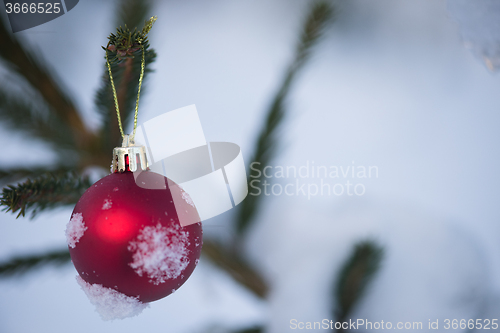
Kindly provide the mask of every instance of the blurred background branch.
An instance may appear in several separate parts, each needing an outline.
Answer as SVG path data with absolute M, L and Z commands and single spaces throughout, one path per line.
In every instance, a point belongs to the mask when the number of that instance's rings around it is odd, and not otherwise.
M 339 272 L 334 290 L 335 309 L 333 315 L 337 322 L 343 322 L 348 320 L 354 308 L 360 301 L 366 292 L 372 279 L 380 268 L 383 257 L 383 248 L 372 240 L 365 240 L 359 242 L 355 245 L 351 254 L 343 264 Z M 344 331 L 342 328 L 338 331 Z
M 25 273 L 36 268 L 44 266 L 49 264 L 56 265 L 62 265 L 67 263 L 71 260 L 69 253 L 66 248 L 62 250 L 58 250 L 38 255 L 26 256 L 21 256 L 15 257 L 11 259 L 6 263 L 0 264 L 0 278 L 4 277 L 8 277 L 16 275 Z
M 250 161 L 249 165 L 255 164 L 253 168 L 259 170 L 256 175 L 249 174 L 249 182 L 256 180 L 261 180 L 262 176 L 261 170 L 270 163 L 272 159 L 276 157 L 276 152 L 279 145 L 279 130 L 286 114 L 287 100 L 290 90 L 297 77 L 298 74 L 310 58 L 314 48 L 320 40 L 329 24 L 333 21 L 334 13 L 334 8 L 330 2 L 326 1 L 320 1 L 312 3 L 303 25 L 299 40 L 293 60 L 286 70 L 280 86 L 271 102 L 265 118 L 263 126 L 260 131 L 256 141 L 253 155 Z M 236 233 L 241 237 L 247 229 L 258 211 L 263 196 L 248 195 L 244 201 L 239 205 L 238 214 L 236 221 Z
M 79 149 L 86 149 L 96 138 L 95 134 L 90 131 L 86 128 L 71 96 L 68 95 L 62 87 L 53 71 L 43 59 L 41 54 L 30 51 L 28 47 L 19 42 L 7 29 L 5 24 L 0 24 L 0 57 L 5 62 L 9 69 L 24 79 L 27 84 L 42 97 L 50 111 L 54 119 L 58 119 L 64 126 L 72 131 L 72 140 Z M 65 131 L 61 127 L 60 131 Z

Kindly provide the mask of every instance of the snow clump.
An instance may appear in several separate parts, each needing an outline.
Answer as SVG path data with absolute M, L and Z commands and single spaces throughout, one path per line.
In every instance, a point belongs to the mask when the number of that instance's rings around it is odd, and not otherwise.
M 100 315 L 103 320 L 110 320 L 121 319 L 136 316 L 142 312 L 145 308 L 149 307 L 149 304 L 140 302 L 137 298 L 131 297 L 112 289 L 104 287 L 99 284 L 90 284 L 85 281 L 77 274 L 76 280 L 91 302 L 96 308 L 96 310 Z
M 82 213 L 74 213 L 71 218 L 67 225 L 65 233 L 66 233 L 66 238 L 68 246 L 75 249 L 77 243 L 83 235 L 87 228 L 84 223 Z
M 147 226 L 143 228 L 135 240 L 129 243 L 128 250 L 133 252 L 133 262 L 129 264 L 139 276 L 147 275 L 150 279 L 151 283 L 158 285 L 172 279 L 179 277 L 189 264 L 189 260 L 187 256 L 189 252 L 188 248 L 189 244 L 189 233 L 185 231 L 178 225 L 170 227 L 165 227 L 159 223 L 155 226 Z

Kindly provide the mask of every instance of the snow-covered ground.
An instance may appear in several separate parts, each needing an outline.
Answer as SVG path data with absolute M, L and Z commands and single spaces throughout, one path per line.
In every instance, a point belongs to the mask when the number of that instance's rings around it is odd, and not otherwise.
M 338 269 L 356 240 L 370 237 L 385 246 L 386 254 L 382 269 L 353 317 L 378 322 L 420 322 L 438 321 L 443 331 L 445 319 L 492 319 L 500 317 L 500 264 L 498 192 L 500 185 L 500 130 L 500 77 L 489 71 L 481 60 L 463 46 L 457 23 L 449 17 L 445 1 L 350 0 L 339 3 L 337 18 L 296 85 L 281 138 L 282 149 L 272 165 L 299 169 L 303 166 L 332 168 L 377 167 L 369 179 L 340 173 L 339 178 L 293 176 L 271 179 L 284 188 L 289 183 L 294 195 L 269 195 L 245 245 L 251 258 L 273 285 L 268 303 L 264 303 L 203 260 L 187 283 L 171 296 L 154 303 L 139 316 L 121 321 L 103 322 L 77 284 L 73 267 L 47 268 L 19 278 L 0 280 L 0 332 L 135 332 L 139 330 L 169 332 L 217 332 L 269 321 L 269 332 L 290 332 L 290 320 L 309 322 L 330 318 L 330 290 Z M 237 142 L 248 161 L 265 109 L 292 54 L 307 1 L 217 1 L 161 2 L 154 13 L 159 17 L 150 38 L 159 55 L 141 104 L 139 122 L 188 104 L 196 104 L 207 140 Z M 98 119 L 92 112 L 92 101 L 103 67 L 102 46 L 113 26 L 110 21 L 112 2 L 82 1 L 71 12 L 47 24 L 19 33 L 45 55 L 85 111 L 86 122 L 94 127 Z M 19 254 L 65 246 L 65 226 L 70 217 L 71 208 L 43 214 L 33 221 L 0 214 L 0 261 Z M 1 164 L 37 163 L 45 146 L 27 140 L 2 128 L 0 139 L 10 143 L 1 148 L 11 156 Z M 362 184 L 363 195 L 332 195 L 303 195 L 296 187 L 321 189 L 321 181 L 330 184 Z M 207 221 L 204 226 L 208 234 L 227 234 L 226 222 L 233 216 L 231 211 L 219 218 Z

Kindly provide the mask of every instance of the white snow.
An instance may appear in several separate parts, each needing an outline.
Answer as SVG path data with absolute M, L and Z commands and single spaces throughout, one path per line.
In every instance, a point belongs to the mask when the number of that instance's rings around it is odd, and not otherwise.
M 67 243 L 71 248 L 75 248 L 78 242 L 84 233 L 87 228 L 84 223 L 82 213 L 76 213 L 72 215 L 72 216 L 66 227 L 66 239 Z
M 182 191 L 182 197 L 187 203 L 193 207 L 195 207 L 194 203 L 188 193 L 184 191 Z
M 108 199 L 105 199 L 102 207 L 102 210 L 106 210 L 111 208 L 112 204 L 112 201 Z
M 77 274 L 76 280 L 91 302 L 96 308 L 96 310 L 100 315 L 103 320 L 110 320 L 121 319 L 136 316 L 142 312 L 145 308 L 149 307 L 149 304 L 140 302 L 137 298 L 131 297 L 112 289 L 104 287 L 99 284 L 90 284 L 85 281 Z
M 150 279 L 150 282 L 158 285 L 168 280 L 177 278 L 189 264 L 187 257 L 189 243 L 188 239 L 189 233 L 185 231 L 178 225 L 174 227 L 165 227 L 158 223 L 156 227 L 150 226 L 145 226 L 138 236 L 136 240 L 130 242 L 127 250 L 134 252 L 133 257 L 133 262 L 129 264 L 137 273 L 140 277 L 146 274 Z

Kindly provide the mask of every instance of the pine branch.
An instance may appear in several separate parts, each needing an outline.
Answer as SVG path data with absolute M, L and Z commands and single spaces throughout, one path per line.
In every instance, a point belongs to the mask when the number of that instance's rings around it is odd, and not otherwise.
M 334 299 L 337 306 L 335 313 L 336 320 L 342 322 L 348 319 L 354 308 L 360 301 L 380 267 L 384 252 L 382 247 L 370 240 L 366 240 L 356 244 L 352 253 L 340 270 L 335 288 Z
M 58 250 L 50 252 L 45 254 L 39 255 L 24 256 L 16 257 L 12 259 L 7 262 L 0 264 L 0 277 L 7 277 L 20 274 L 24 274 L 31 270 L 35 269 L 48 264 L 58 265 L 62 265 L 70 261 L 71 258 L 67 249 L 62 250 Z
M 27 47 L 21 44 L 6 28 L 5 22 L 0 22 L 0 56 L 6 63 L 10 69 L 18 74 L 28 82 L 34 90 L 38 92 L 45 102 L 50 106 L 50 110 L 59 120 L 64 126 L 71 129 L 73 140 L 78 147 L 85 147 L 95 140 L 95 135 L 86 128 L 72 100 L 61 87 L 54 76 L 42 59 L 41 54 L 29 51 Z
M 254 169 L 262 170 L 269 163 L 276 152 L 278 145 L 278 131 L 286 112 L 286 102 L 292 85 L 297 75 L 310 57 L 314 47 L 321 38 L 328 24 L 332 21 L 334 10 L 331 4 L 327 0 L 313 3 L 304 24 L 300 40 L 297 46 L 294 59 L 288 68 L 280 87 L 270 105 L 264 125 L 258 137 L 254 154 L 250 161 L 250 165 L 255 162 Z M 249 225 L 258 210 L 261 200 L 261 196 L 248 195 L 247 197 L 240 205 L 236 223 L 236 228 L 239 235 L 242 235 Z M 262 172 L 260 177 L 249 177 L 249 181 L 258 180 L 262 180 Z
M 215 265 L 229 273 L 234 279 L 248 288 L 260 297 L 264 297 L 267 292 L 267 287 L 261 276 L 250 268 L 245 261 L 213 242 L 209 241 L 204 241 L 202 251 Z M 69 253 L 65 250 L 52 252 L 45 254 L 14 258 L 5 263 L 0 266 L 0 276 L 5 275 L 26 273 L 32 268 L 56 261 L 61 264 L 70 260 Z
M 218 244 L 214 242 L 204 240 L 202 251 L 203 254 L 210 258 L 213 263 L 228 273 L 237 281 L 252 291 L 258 296 L 262 298 L 266 296 L 268 289 L 267 285 L 262 277 L 248 265 L 248 263 L 234 252 L 229 251 Z
M 39 212 L 45 209 L 68 205 L 76 203 L 87 188 L 91 186 L 91 183 L 87 177 L 80 177 L 74 173 L 57 174 L 53 173 L 46 173 L 33 180 L 29 179 L 23 183 L 15 185 L 9 185 L 2 190 L 2 195 L 0 199 L 0 205 L 3 206 L 5 211 L 19 212 L 17 216 L 25 216 L 26 211 L 31 210 L 31 217 L 33 218 Z
M 8 128 L 10 128 L 22 131 L 35 139 L 39 138 L 49 143 L 60 152 L 60 158 L 68 157 L 63 152 L 76 151 L 77 147 L 72 134 L 72 129 L 66 126 L 59 117 L 52 112 L 44 103 L 28 96 L 22 96 L 18 93 L 8 92 L 0 87 L 0 121 L 4 122 Z
M 124 27 L 117 28 L 116 34 L 110 34 L 106 51 L 110 60 L 114 80 L 117 91 L 120 113 L 124 128 L 132 121 L 140 74 L 142 51 L 141 47 L 145 48 L 145 68 L 144 81 L 146 81 L 147 74 L 151 72 L 150 65 L 155 61 L 156 55 L 155 51 L 149 48 L 147 37 L 149 31 L 139 30 L 131 30 L 127 27 L 136 27 L 139 22 L 145 22 L 146 14 L 150 9 L 150 1 L 124 0 L 119 11 L 120 15 L 118 22 L 125 23 Z M 102 138 L 102 150 L 109 151 L 121 143 L 120 134 L 109 76 L 107 67 L 105 67 L 100 87 L 96 94 L 95 103 L 103 123 L 100 133 Z M 144 95 L 145 87 L 144 82 L 140 94 Z
M 53 167 L 37 167 L 21 168 L 17 167 L 11 168 L 0 168 L 0 184 L 5 184 L 20 180 L 21 179 L 29 177 L 38 177 L 40 174 L 47 173 L 64 174 L 70 172 L 70 168 L 65 166 L 57 166 Z

